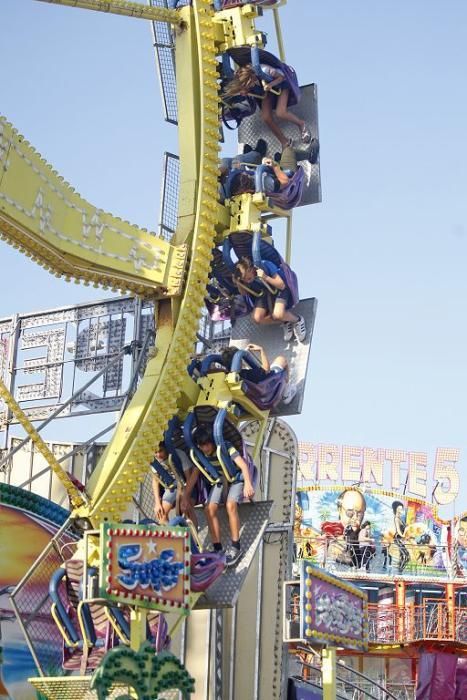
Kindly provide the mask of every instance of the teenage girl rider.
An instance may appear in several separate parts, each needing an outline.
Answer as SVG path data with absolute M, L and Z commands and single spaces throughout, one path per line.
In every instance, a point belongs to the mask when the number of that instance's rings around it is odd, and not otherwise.
M 257 324 L 282 323 L 285 342 L 289 342 L 294 335 L 299 342 L 303 342 L 306 337 L 306 325 L 303 317 L 288 310 L 292 302 L 291 293 L 278 267 L 270 261 L 260 261 L 263 269 L 255 267 L 251 258 L 244 256 L 235 265 L 234 279 L 239 287 L 241 293 L 248 294 L 249 285 L 253 284 L 254 290 L 258 290 L 258 296 L 251 296 L 254 306 L 252 317 Z M 264 285 L 254 284 L 257 278 L 278 292 L 272 295 Z
M 270 82 L 261 82 L 251 64 L 239 67 L 227 85 L 224 94 L 228 97 L 239 95 L 252 95 L 257 97 L 261 105 L 261 114 L 262 118 L 280 142 L 283 148 L 291 144 L 290 140 L 286 137 L 273 118 L 273 110 L 275 110 L 277 117 L 295 124 L 299 129 L 302 142 L 308 144 L 311 140 L 311 134 L 305 122 L 288 110 L 289 90 L 289 84 L 281 70 L 262 63 L 260 64 L 262 71 L 274 79 Z M 281 91 L 279 96 L 270 91 L 277 89 Z

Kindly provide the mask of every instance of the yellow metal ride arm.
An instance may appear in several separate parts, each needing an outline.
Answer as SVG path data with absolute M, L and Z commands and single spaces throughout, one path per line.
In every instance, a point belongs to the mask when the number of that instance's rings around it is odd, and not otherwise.
M 252 21 L 257 12 L 253 5 L 215 15 L 210 0 L 193 0 L 192 6 L 173 11 L 117 0 L 45 0 L 56 3 L 178 24 L 176 35 L 176 62 L 180 152 L 180 198 L 177 229 L 171 244 L 97 209 L 86 202 L 50 168 L 23 138 L 5 121 L 0 122 L 0 235 L 57 275 L 109 286 L 156 298 L 156 347 L 143 379 L 87 485 L 90 502 L 79 505 L 75 492 L 74 515 L 89 518 L 95 528 L 104 520 L 119 521 L 145 476 L 156 444 L 161 440 L 169 419 L 193 396 L 193 383 L 185 371 L 194 345 L 210 270 L 211 253 L 218 233 L 229 227 L 229 217 L 218 203 L 219 109 L 217 55 L 228 46 L 261 42 Z M 187 257 L 189 261 L 188 273 L 184 275 Z
M 141 18 L 149 20 L 170 22 L 177 25 L 181 22 L 180 14 L 177 11 L 159 7 L 154 7 L 127 0 L 39 0 L 37 1 L 86 9 L 126 16 Z
M 182 297 L 159 302 L 156 321 L 156 354 L 149 362 L 142 382 L 121 420 L 111 441 L 87 485 L 92 504 L 76 509 L 75 513 L 90 518 L 94 526 L 106 519 L 118 521 L 146 474 L 156 443 L 161 440 L 168 421 L 177 411 L 184 384 L 191 382 L 186 370 L 194 344 L 210 269 L 211 252 L 215 242 L 217 217 L 219 137 L 218 124 L 219 116 L 216 47 L 212 5 L 208 0 L 195 0 L 192 7 L 183 8 L 179 13 L 184 28 L 176 37 L 176 58 L 180 153 L 180 200 L 177 231 L 172 242 L 178 246 L 188 246 L 190 262 Z
M 57 276 L 115 289 L 158 298 L 179 294 L 182 286 L 186 257 L 186 245 L 174 246 L 160 238 L 98 209 L 87 202 L 51 168 L 22 136 L 4 119 L 0 118 L 0 236 Z

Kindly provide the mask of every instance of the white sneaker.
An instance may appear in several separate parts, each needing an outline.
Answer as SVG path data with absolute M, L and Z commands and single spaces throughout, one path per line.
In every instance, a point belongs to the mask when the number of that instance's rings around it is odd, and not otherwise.
M 293 332 L 298 342 L 303 342 L 306 337 L 306 326 L 304 318 L 300 315 L 298 319 L 293 325 Z
M 284 341 L 287 342 L 291 341 L 294 335 L 294 323 L 292 322 L 286 322 L 282 324 Z

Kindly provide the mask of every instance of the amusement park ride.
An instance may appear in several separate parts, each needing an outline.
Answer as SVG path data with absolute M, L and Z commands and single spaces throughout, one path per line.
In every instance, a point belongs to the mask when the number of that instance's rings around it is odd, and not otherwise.
M 29 679 L 42 698 L 117 697 L 280 698 L 286 695 L 288 650 L 282 639 L 282 582 L 290 577 L 297 450 L 295 436 L 280 416 L 300 412 L 317 300 L 299 300 L 296 276 L 290 268 L 293 207 L 320 201 L 316 93 L 314 84 L 300 89 L 294 69 L 286 65 L 278 11 L 285 1 L 153 0 L 147 5 L 121 0 L 58 0 L 58 4 L 139 18 L 152 23 L 166 120 L 179 126 L 179 157 L 166 154 L 160 233 L 144 231 L 88 203 L 60 177 L 4 118 L 0 123 L 0 236 L 56 276 L 132 295 L 104 302 L 3 320 L 0 390 L 5 447 L 1 465 L 5 480 L 1 500 L 10 509 L 43 510 L 39 520 L 56 533 L 11 593 L 11 601 L 40 676 Z M 154 521 L 153 479 L 168 492 L 182 492 L 187 476 L 179 464 L 180 450 L 196 472 L 198 492 L 230 491 L 217 523 L 215 502 L 195 511 L 196 524 L 179 515 L 166 526 Z M 56 418 L 119 410 L 119 419 L 108 445 L 97 443 L 106 430 L 68 451 L 44 440 L 40 432 Z M 70 507 L 46 514 L 49 501 L 27 504 L 21 490 L 49 478 L 45 496 L 63 504 L 65 493 Z M 240 142 L 250 145 L 237 157 L 219 163 L 223 129 L 239 127 Z M 280 56 L 265 50 L 266 36 L 255 25 L 266 10 L 273 13 Z M 248 94 L 226 94 L 243 67 L 250 72 Z M 274 247 L 273 226 L 285 220 L 287 235 L 284 257 Z M 28 484 L 14 466 L 26 449 L 31 455 Z M 244 497 L 255 489 L 255 501 L 238 504 L 229 497 L 240 489 Z M 220 350 L 231 340 L 238 350 L 227 364 Z M 208 430 L 213 451 L 203 451 L 198 429 Z M 7 437 L 12 424 L 23 426 L 26 438 Z M 153 458 L 163 440 L 168 454 L 167 462 Z M 71 382 L 70 398 L 63 399 L 66 378 Z M 240 522 L 241 543 L 235 538 L 236 516 Z M 129 375 L 129 389 L 122 393 L 122 377 Z M 275 323 L 255 323 L 273 313 Z M 97 378 L 102 392 L 88 389 Z M 277 102 L 277 117 L 265 114 Z M 247 261 L 253 273 L 240 269 Z
M 0 577 L 0 596 L 7 594 L 38 672 L 30 681 L 41 698 L 189 698 L 219 700 L 409 699 L 426 700 L 467 698 L 467 673 L 458 658 L 467 640 L 463 552 L 467 545 L 463 519 L 446 523 L 424 500 L 366 487 L 364 478 L 349 487 L 300 487 L 295 511 L 298 444 L 282 416 L 300 413 L 317 301 L 299 298 L 296 277 L 290 268 L 293 208 L 321 201 L 316 85 L 299 86 L 295 72 L 286 62 L 278 10 L 287 0 L 151 0 L 145 5 L 125 0 L 40 0 L 136 18 L 151 22 L 166 121 L 179 127 L 179 155 L 165 154 L 159 232 L 147 232 L 90 204 L 59 176 L 5 119 L 0 120 L 0 236 L 56 276 L 120 292 L 122 297 L 0 320 L 0 427 L 5 437 L 0 464 L 1 523 L 23 528 L 25 514 L 35 532 L 33 564 L 16 577 Z M 117 411 L 118 420 L 79 445 L 44 440 L 40 431 L 57 420 Z M 278 51 L 274 56 L 256 23 L 268 11 L 273 15 Z M 246 497 L 220 509 L 205 497 L 223 489 Z M 160 488 L 173 507 L 170 522 L 154 520 Z M 239 156 L 221 152 L 226 132 L 238 128 Z M 275 227 L 285 224 L 286 242 L 283 257 L 274 245 Z M 23 427 L 25 439 L 10 433 L 13 425 Z M 1 608 L 1 619 L 11 621 L 11 610 Z M 255 491 L 253 503 L 246 496 L 250 482 Z M 233 537 L 240 518 L 240 543 Z M 208 448 L 198 435 L 208 432 Z

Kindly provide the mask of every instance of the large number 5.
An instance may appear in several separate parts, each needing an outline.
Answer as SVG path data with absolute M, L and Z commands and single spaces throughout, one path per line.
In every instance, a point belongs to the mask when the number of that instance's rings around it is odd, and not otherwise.
M 439 505 L 445 505 L 451 503 L 458 496 L 460 482 L 458 472 L 455 465 L 459 459 L 460 450 L 456 448 L 437 448 L 433 477 L 435 484 L 433 494 L 436 501 Z

